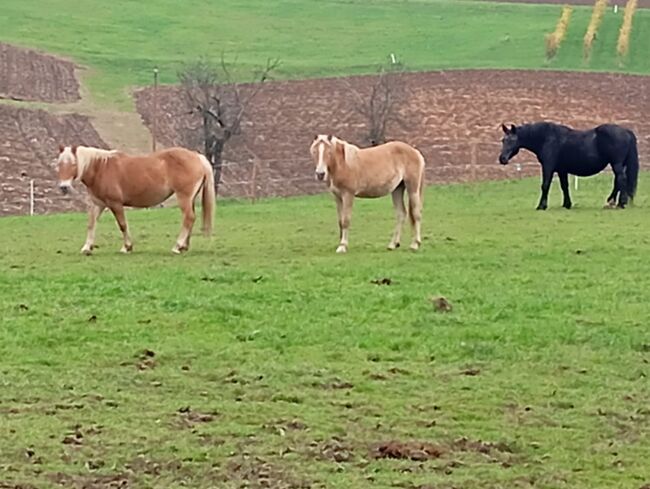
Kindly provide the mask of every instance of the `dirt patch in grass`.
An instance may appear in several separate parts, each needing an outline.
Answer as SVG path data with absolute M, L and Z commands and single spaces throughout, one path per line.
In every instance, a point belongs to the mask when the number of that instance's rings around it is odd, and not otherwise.
M 127 474 L 121 473 L 102 475 L 83 474 L 72 475 L 61 473 L 56 473 L 49 477 L 52 482 L 61 487 L 68 489 L 122 489 L 134 487 L 131 480 Z
M 513 453 L 513 449 L 505 443 L 501 442 L 496 443 L 470 439 L 463 437 L 457 439 L 450 443 L 436 443 L 417 441 L 406 441 L 394 440 L 377 443 L 371 447 L 370 456 L 375 459 L 393 459 L 419 461 L 423 461 L 437 459 L 460 452 L 473 452 L 494 457 L 493 461 L 509 464 L 510 460 L 503 460 L 498 456 L 504 454 L 509 455 Z
M 448 451 L 445 447 L 426 442 L 410 441 L 403 442 L 401 441 L 390 441 L 386 442 L 382 442 L 371 448 L 371 457 L 377 459 L 398 459 L 420 461 L 435 459 L 439 458 Z
M 219 414 L 215 411 L 204 413 L 194 410 L 189 406 L 183 406 L 175 414 L 175 424 L 181 428 L 193 428 L 197 425 L 214 421 Z
M 285 489 L 307 489 L 312 487 L 311 483 L 307 481 L 297 479 L 294 475 L 283 469 L 259 457 L 252 457 L 244 456 L 231 460 L 227 465 L 224 477 L 224 482 L 236 482 L 238 487 L 243 488 L 262 488 Z

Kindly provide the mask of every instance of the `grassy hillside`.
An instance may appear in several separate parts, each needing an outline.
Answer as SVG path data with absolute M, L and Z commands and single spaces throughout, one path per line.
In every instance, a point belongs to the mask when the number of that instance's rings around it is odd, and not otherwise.
M 412 69 L 500 67 L 505 68 L 539 68 L 548 66 L 544 60 L 544 34 L 552 31 L 560 11 L 560 6 L 476 3 L 453 0 L 428 1 L 308 0 L 252 0 L 188 1 L 150 0 L 145 3 L 123 0 L 77 3 L 64 0 L 4 0 L 0 26 L 0 40 L 43 49 L 71 57 L 94 70 L 89 79 L 91 90 L 100 100 L 128 104 L 127 86 L 150 84 L 154 66 L 161 68 L 162 82 L 175 82 L 177 68 L 183 62 L 204 54 L 218 56 L 222 50 L 237 56 L 243 70 L 240 76 L 245 80 L 252 67 L 264 63 L 267 57 L 282 58 L 281 77 L 307 77 L 370 72 L 392 52 Z M 650 59 L 644 49 L 650 43 L 650 11 L 642 10 L 636 16 L 630 60 L 624 69 L 631 72 L 650 73 Z M 579 41 L 572 47 L 563 48 L 560 59 L 550 66 L 571 69 L 582 68 L 581 40 L 589 13 L 589 8 L 578 8 L 569 35 Z M 607 33 L 602 36 L 612 46 L 598 46 L 590 70 L 619 69 L 614 57 L 618 22 L 606 22 Z
M 218 206 L 217 235 L 211 242 L 196 236 L 191 254 L 175 258 L 169 252 L 180 221 L 175 209 L 130 212 L 136 253 L 120 256 L 118 233 L 110 215 L 101 219 L 97 255 L 88 258 L 77 255 L 86 231 L 84 215 L 2 219 L 0 238 L 0 349 L 2 442 L 0 446 L 0 487 L 40 487 L 135 487 L 343 487 L 527 487 L 550 488 L 639 487 L 650 482 L 647 472 L 650 392 L 648 386 L 650 291 L 647 179 L 643 174 L 637 207 L 622 211 L 601 210 L 611 178 L 583 179 L 572 211 L 561 210 L 558 188 L 553 189 L 549 212 L 534 212 L 539 186 L 537 179 L 469 186 L 431 187 L 425 197 L 424 247 L 420 253 L 384 251 L 393 224 L 389 199 L 356 203 L 349 255 L 334 255 L 337 236 L 334 205 L 328 196 L 266 201 L 255 205 L 227 202 Z M 374 460 L 373 448 L 386 440 L 430 442 L 443 453 L 434 461 Z M 454 306 L 451 313 L 435 313 L 428 298 L 444 294 Z M 371 284 L 371 280 L 391 278 L 391 285 Z

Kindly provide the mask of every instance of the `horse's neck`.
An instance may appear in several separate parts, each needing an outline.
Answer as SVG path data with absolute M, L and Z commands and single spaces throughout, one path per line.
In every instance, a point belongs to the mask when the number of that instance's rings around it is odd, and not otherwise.
M 81 176 L 81 180 L 83 184 L 87 187 L 92 187 L 96 181 L 98 175 L 100 171 L 99 158 L 92 158 L 86 165 L 83 172 Z
M 537 133 L 533 127 L 528 127 L 523 130 L 519 137 L 521 147 L 530 151 L 538 155 L 541 151 L 545 142 L 545 138 L 540 138 Z
M 349 178 L 353 172 L 353 169 L 350 165 L 345 159 L 334 158 L 328 170 L 335 184 L 338 181 Z

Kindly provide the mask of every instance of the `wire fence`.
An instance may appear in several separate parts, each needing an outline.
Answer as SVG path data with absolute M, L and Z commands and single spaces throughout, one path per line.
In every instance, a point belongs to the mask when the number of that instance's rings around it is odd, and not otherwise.
M 261 158 L 249 151 L 249 157 L 241 161 L 224 161 L 221 168 L 222 172 L 219 187 L 219 195 L 224 198 L 241 198 L 254 202 L 263 197 L 279 197 L 326 192 L 327 188 L 323 182 L 316 180 L 313 169 L 314 165 L 309 157 L 280 159 Z M 469 183 L 490 180 L 518 179 L 539 174 L 539 163 L 531 161 L 516 162 L 506 166 L 499 165 L 496 161 L 490 164 L 485 152 L 479 163 L 479 144 L 466 145 L 447 144 L 427 149 L 430 153 L 442 148 L 443 158 L 429 158 L 425 175 L 426 184 Z M 4 214 L 25 214 L 29 215 L 42 214 L 58 210 L 71 210 L 82 206 L 81 201 L 77 199 L 76 204 L 55 192 L 53 184 L 44 179 L 31 179 L 25 180 L 23 190 L 14 187 L 14 199 L 0 199 Z M 466 163 L 449 163 L 461 149 L 469 156 Z M 573 177 L 573 188 L 579 190 L 579 177 Z M 174 204 L 173 196 L 165 205 Z M 489 144 L 491 150 L 498 146 Z M 609 168 L 603 173 L 612 173 Z M 440 159 L 446 162 L 440 164 Z

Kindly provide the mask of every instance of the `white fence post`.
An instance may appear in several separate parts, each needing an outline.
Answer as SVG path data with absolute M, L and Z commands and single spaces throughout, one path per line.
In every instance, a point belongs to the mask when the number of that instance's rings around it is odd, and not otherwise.
M 32 178 L 30 181 L 30 216 L 34 216 L 34 181 Z

